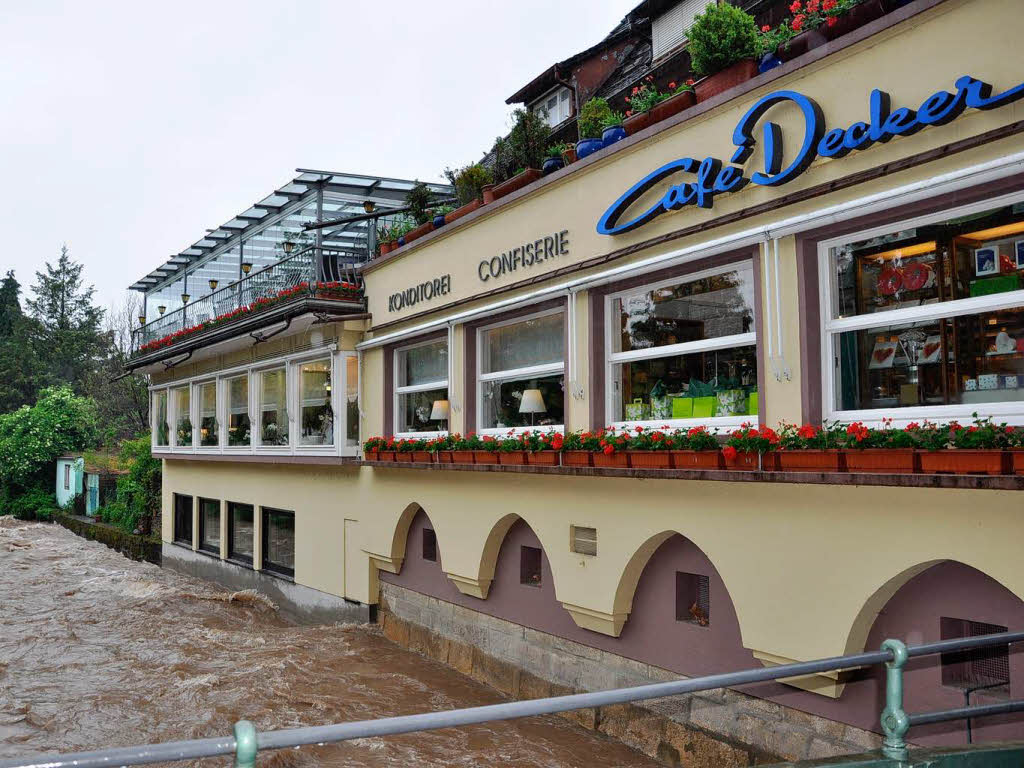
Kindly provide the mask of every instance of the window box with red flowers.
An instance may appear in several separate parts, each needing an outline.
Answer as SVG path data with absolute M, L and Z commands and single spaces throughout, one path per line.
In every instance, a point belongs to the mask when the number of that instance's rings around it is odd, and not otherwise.
M 332 281 L 330 282 L 317 282 L 316 287 L 315 298 L 341 300 L 357 300 L 361 298 L 361 293 L 358 286 L 349 282 L 339 281 Z
M 380 460 L 379 454 L 382 450 L 386 450 L 386 442 L 385 438 L 376 436 L 370 438 L 364 442 L 363 447 L 364 458 L 368 461 L 376 461 Z
M 671 450 L 672 440 L 663 430 L 646 430 L 642 427 L 636 427 L 633 435 L 629 437 L 627 444 L 627 450 L 629 466 L 634 468 L 651 469 L 671 469 Z
M 697 426 L 685 431 L 679 430 L 672 435 L 672 448 L 670 452 L 673 468 L 692 470 L 723 469 L 724 465 L 719 443 L 714 433 L 703 426 Z
M 660 92 L 653 83 L 653 77 L 648 75 L 642 84 L 633 88 L 630 96 L 626 97 L 628 108 L 623 126 L 629 136 L 651 125 L 681 112 L 695 104 L 696 100 L 692 80 L 688 80 L 680 86 L 673 82 L 668 83 L 669 92 Z
M 990 418 L 980 418 L 975 414 L 974 423 L 967 428 L 954 421 L 946 425 L 937 425 L 926 422 L 916 431 L 916 439 L 921 448 L 918 452 L 921 471 L 927 473 L 976 474 L 1000 475 L 1010 471 L 1010 452 L 1004 450 L 1010 442 L 1005 425 L 995 425 Z
M 836 424 L 827 424 L 821 427 L 808 424 L 798 427 L 789 424 L 780 426 L 780 450 L 776 457 L 777 466 L 781 471 L 812 472 L 838 472 L 844 469 L 843 455 L 840 449 L 843 429 Z
M 912 423 L 902 430 L 892 429 L 891 420 L 885 420 L 884 429 L 867 428 L 858 421 L 846 426 L 844 441 L 844 459 L 848 471 L 872 474 L 911 474 L 916 472 L 918 467 L 916 447 L 917 443 L 915 435 L 919 425 Z
M 599 440 L 596 434 L 589 431 L 583 431 L 566 434 L 561 445 L 561 462 L 563 466 L 593 466 L 593 453 L 600 449 Z
M 757 428 L 745 423 L 740 429 L 733 431 L 727 439 L 722 453 L 726 469 L 733 470 L 755 471 L 760 469 L 768 471 L 776 468 L 774 451 L 778 448 L 780 441 L 779 435 L 767 426 Z
M 453 456 L 452 445 L 459 435 L 444 435 L 427 441 L 427 450 L 431 452 L 434 456 L 434 461 L 437 463 L 449 464 L 453 463 Z
M 543 174 L 541 170 L 533 168 L 527 168 L 509 179 L 495 186 L 493 190 L 493 197 L 495 200 L 508 195 L 520 189 L 541 178 Z
M 520 436 L 515 436 L 514 431 L 510 431 L 506 437 L 496 441 L 496 446 L 498 463 L 504 465 L 514 465 L 521 466 L 526 464 L 526 452 L 523 440 Z
M 493 436 L 487 435 L 482 437 L 474 433 L 470 433 L 461 440 L 457 447 L 458 453 L 470 452 L 473 460 L 469 463 L 480 464 L 498 464 L 497 441 Z
M 544 432 L 535 430 L 522 435 L 522 439 L 525 450 L 526 463 L 530 465 L 545 466 L 558 466 L 560 462 L 560 455 L 564 442 L 563 434 L 556 432 Z
M 792 16 L 785 19 L 775 27 L 762 26 L 759 36 L 759 50 L 762 55 L 774 54 L 782 61 L 788 61 L 829 41 L 837 38 L 884 15 L 886 10 L 881 0 L 794 0 L 788 8 Z
M 626 452 L 630 438 L 624 433 L 616 433 L 613 429 L 597 434 L 599 450 L 593 454 L 593 466 L 609 468 L 629 468 L 629 456 Z

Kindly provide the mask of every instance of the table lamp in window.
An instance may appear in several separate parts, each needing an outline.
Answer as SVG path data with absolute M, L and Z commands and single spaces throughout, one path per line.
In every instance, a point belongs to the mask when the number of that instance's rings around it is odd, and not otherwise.
M 445 422 L 449 419 L 450 413 L 450 404 L 448 400 L 435 400 L 432 405 L 432 409 L 430 419 L 433 420 Z M 446 430 L 447 426 L 446 424 L 442 425 L 442 429 Z
M 519 410 L 520 413 L 529 413 L 531 416 L 531 426 L 535 426 L 535 413 L 546 413 L 546 407 L 540 389 L 528 389 L 523 392 Z

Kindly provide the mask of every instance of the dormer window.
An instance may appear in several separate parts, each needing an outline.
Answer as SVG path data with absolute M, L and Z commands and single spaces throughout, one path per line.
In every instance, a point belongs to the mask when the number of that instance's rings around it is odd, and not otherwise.
M 655 60 L 679 47 L 686 41 L 688 32 L 698 14 L 702 13 L 709 0 L 682 0 L 652 20 L 652 56 Z
M 533 103 L 529 109 L 543 117 L 549 126 L 554 127 L 566 120 L 570 114 L 570 89 L 563 86 L 558 86 Z

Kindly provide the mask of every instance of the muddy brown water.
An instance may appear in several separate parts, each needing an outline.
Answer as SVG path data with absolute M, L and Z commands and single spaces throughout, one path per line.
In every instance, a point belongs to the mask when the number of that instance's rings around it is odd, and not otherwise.
M 504 698 L 498 693 L 439 664 L 391 644 L 372 625 L 297 626 L 282 617 L 268 601 L 251 593 L 229 593 L 210 583 L 127 559 L 100 544 L 83 540 L 61 527 L 0 518 L 0 758 L 58 751 L 73 751 L 230 734 L 233 722 L 247 717 L 260 729 L 299 727 L 496 703 Z M 260 766 L 487 766 L 558 767 L 653 766 L 657 763 L 628 748 L 558 717 L 542 717 L 263 754 L 257 761 Z M 202 765 L 229 765 L 229 758 L 202 761 Z

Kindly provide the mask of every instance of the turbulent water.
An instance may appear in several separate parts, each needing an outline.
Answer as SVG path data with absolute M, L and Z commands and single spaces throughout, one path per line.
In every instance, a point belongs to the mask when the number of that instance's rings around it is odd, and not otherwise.
M 443 666 L 391 644 L 372 627 L 350 625 L 296 626 L 283 619 L 266 599 L 252 593 L 228 593 L 212 584 L 126 559 L 103 545 L 83 540 L 63 528 L 0 518 L 0 758 L 230 734 L 233 723 L 244 716 L 263 729 L 314 725 L 501 702 L 501 695 Z M 653 762 L 625 747 L 552 716 L 265 754 L 257 762 L 264 766 L 494 766 L 654 766 Z M 228 758 L 203 762 L 226 766 Z

